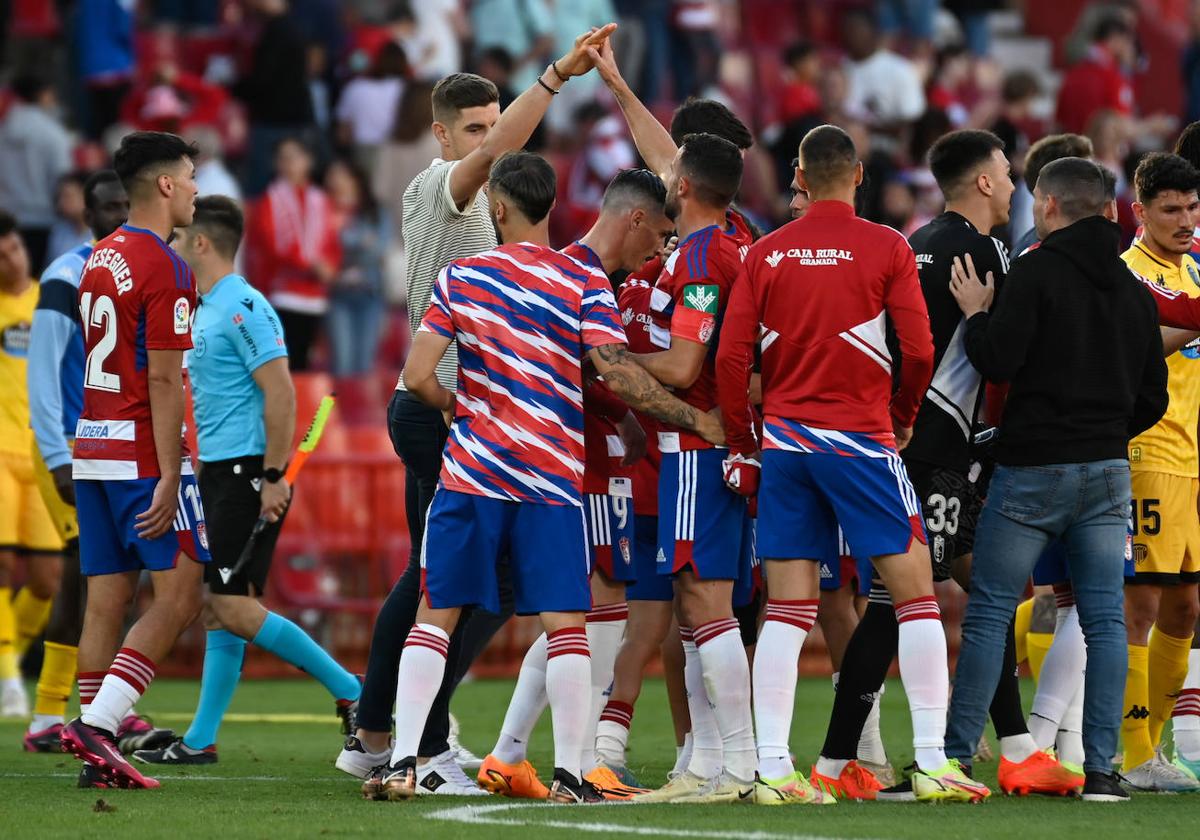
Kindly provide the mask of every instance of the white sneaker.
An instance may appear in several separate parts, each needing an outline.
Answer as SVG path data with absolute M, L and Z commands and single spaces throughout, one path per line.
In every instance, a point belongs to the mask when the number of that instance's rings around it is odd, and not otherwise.
M 1189 775 L 1182 769 L 1167 762 L 1159 750 L 1150 759 L 1126 773 L 1122 774 L 1124 781 L 1135 790 L 1161 792 L 1192 792 L 1200 790 L 1200 782 Z
M 456 719 L 452 714 L 448 716 L 450 725 L 447 740 L 450 751 L 458 765 L 465 771 L 478 771 L 482 765 L 483 759 L 474 754 L 459 742 L 459 727 Z
M 31 712 L 28 695 L 22 682 L 18 677 L 4 682 L 0 689 L 0 718 L 26 718 L 30 716 Z
M 389 764 L 391 756 L 391 747 L 377 753 L 369 752 L 356 736 L 351 735 L 346 738 L 343 748 L 335 761 L 336 768 L 356 778 L 367 779 L 374 767 Z
M 467 776 L 455 758 L 453 750 L 448 750 L 417 767 L 416 794 L 423 795 L 486 796 L 490 794 Z

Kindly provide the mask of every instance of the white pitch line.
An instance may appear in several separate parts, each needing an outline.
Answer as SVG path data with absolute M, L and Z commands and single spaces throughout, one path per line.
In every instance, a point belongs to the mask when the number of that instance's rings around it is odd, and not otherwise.
M 527 826 L 544 827 L 600 834 L 617 835 L 621 834 L 658 837 L 706 838 L 712 840 L 735 838 L 742 840 L 836 840 L 822 835 L 783 834 L 757 831 L 749 832 L 739 830 L 711 831 L 680 828 L 636 826 L 610 822 L 580 822 L 564 820 L 549 820 L 506 818 L 492 815 L 519 810 L 555 808 L 556 806 L 540 803 L 505 803 L 490 805 L 467 805 L 423 814 L 427 819 L 465 824 L 518 827 Z M 638 808 L 633 803 L 613 804 L 603 806 L 587 806 L 589 810 L 596 807 L 617 808 Z
M 305 779 L 290 777 L 264 776 L 226 776 L 158 775 L 159 780 L 167 782 L 183 781 L 220 782 L 320 782 L 344 784 L 346 780 L 334 777 L 312 777 Z M 0 778 L 21 779 L 50 778 L 69 778 L 74 779 L 78 777 L 78 773 L 19 773 L 5 772 L 0 774 Z

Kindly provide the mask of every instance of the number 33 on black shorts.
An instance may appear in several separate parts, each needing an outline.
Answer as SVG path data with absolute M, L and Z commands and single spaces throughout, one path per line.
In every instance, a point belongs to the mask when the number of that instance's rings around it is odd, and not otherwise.
M 920 462 L 906 462 L 907 471 L 922 503 L 924 523 L 929 539 L 929 546 L 935 582 L 949 579 L 952 559 L 972 552 L 976 524 L 982 507 L 982 499 L 975 484 L 964 471 Z

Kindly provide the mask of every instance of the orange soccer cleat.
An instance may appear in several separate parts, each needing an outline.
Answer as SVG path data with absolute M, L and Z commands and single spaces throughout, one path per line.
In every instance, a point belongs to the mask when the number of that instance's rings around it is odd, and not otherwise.
M 549 790 L 538 778 L 536 770 L 528 760 L 524 760 L 520 764 L 512 765 L 502 762 L 490 753 L 482 763 L 477 775 L 478 783 L 490 792 L 512 798 L 545 799 L 549 796 Z
M 591 783 L 605 800 L 620 801 L 631 799 L 638 795 L 648 793 L 648 789 L 624 785 L 610 768 L 600 765 L 585 776 L 585 780 Z
M 1022 762 L 1014 762 L 1002 757 L 998 771 L 998 782 L 1001 789 L 1006 794 L 1023 796 L 1035 793 L 1048 795 L 1069 796 L 1078 792 L 1083 786 L 1085 780 L 1083 775 L 1074 772 L 1066 768 L 1052 755 L 1047 752 L 1037 751 Z
M 856 760 L 850 760 L 837 778 L 826 776 L 818 773 L 814 764 L 809 780 L 811 785 L 839 799 L 864 800 L 875 800 L 877 791 L 882 790 L 884 786 L 871 771 L 861 765 Z

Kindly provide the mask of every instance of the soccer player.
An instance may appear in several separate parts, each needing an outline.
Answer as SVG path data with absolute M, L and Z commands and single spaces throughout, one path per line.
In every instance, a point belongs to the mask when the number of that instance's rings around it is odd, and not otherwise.
M 611 24 L 579 36 L 571 50 L 546 67 L 537 81 L 500 113 L 498 88 L 488 80 L 472 74 L 456 73 L 441 79 L 432 91 L 433 134 L 440 147 L 439 157 L 413 179 L 403 196 L 403 235 L 408 251 L 405 274 L 410 325 L 415 335 L 428 306 L 437 274 L 453 259 L 477 254 L 496 246 L 496 234 L 488 212 L 488 196 L 483 189 L 491 166 L 503 153 L 524 146 L 557 93 L 568 80 L 592 69 L 584 45 L 603 42 L 616 27 Z M 420 566 L 411 561 L 381 608 L 375 624 L 354 735 L 348 737 L 335 765 L 357 778 L 366 778 L 373 768 L 386 763 L 391 753 L 392 711 L 401 647 L 414 622 L 419 596 Z M 454 637 L 442 691 L 436 696 L 420 751 L 420 790 L 435 794 L 471 791 L 477 787 L 459 765 L 478 769 L 480 759 L 456 750 L 450 738 L 449 702 L 454 689 L 472 662 L 511 613 L 511 593 L 507 574 L 502 574 L 501 614 L 473 610 Z M 400 380 L 388 408 L 389 434 L 406 468 L 406 512 L 413 549 L 421 544 L 426 514 L 438 481 L 448 430 L 444 417 L 409 393 Z M 456 345 L 452 344 L 438 368 L 442 386 L 453 389 L 457 377 Z
M 283 475 L 295 429 L 295 399 L 285 337 L 275 310 L 261 293 L 235 271 L 234 262 L 244 229 L 243 213 L 234 200 L 223 195 L 197 198 L 192 224 L 182 230 L 173 244 L 195 274 L 200 299 L 192 330 L 193 346 L 188 361 L 201 463 L 199 486 L 209 532 L 212 561 L 204 568 L 209 597 L 205 613 L 206 647 L 199 703 L 189 731 L 163 748 L 135 752 L 134 758 L 150 764 L 215 764 L 217 731 L 238 684 L 247 642 L 273 653 L 321 682 L 331 695 L 348 735 L 361 684 L 293 622 L 264 608 L 259 600 L 265 589 L 271 559 L 292 491 Z M 272 522 L 260 536 L 245 567 L 236 569 L 239 557 L 260 515 Z
M 30 259 L 13 215 L 0 210 L 0 395 L 0 496 L 4 501 L 0 508 L 0 717 L 24 717 L 30 713 L 28 699 L 19 672 L 19 659 L 31 641 L 39 635 L 48 620 L 51 602 L 61 571 L 62 542 L 37 487 L 32 454 L 33 436 L 29 427 L 29 406 L 26 385 L 27 362 L 31 324 L 39 297 L 39 285 L 30 275 Z M 16 597 L 12 598 L 11 577 L 18 557 L 28 560 L 29 579 Z
M 58 752 L 66 707 L 75 678 L 83 608 L 83 592 L 79 567 L 78 527 L 71 462 L 71 448 L 83 401 L 84 355 L 77 300 L 80 277 L 96 241 L 103 239 L 127 220 L 129 200 L 114 170 L 100 170 L 84 181 L 84 218 L 93 235 L 93 243 L 85 243 L 56 258 L 43 273 L 29 340 L 28 385 L 31 423 L 36 441 L 34 467 L 41 496 L 65 545 L 63 576 L 46 629 L 45 653 L 38 682 L 34 713 L 23 740 L 24 750 L 32 752 Z M 175 734 L 170 730 L 157 728 L 131 710 L 115 733 L 123 754 L 168 742 Z
M 602 273 L 548 248 L 548 216 L 556 194 L 553 169 L 542 159 L 527 153 L 510 153 L 494 165 L 488 184 L 490 207 L 504 245 L 475 257 L 452 261 L 440 274 L 432 303 L 413 344 L 404 373 L 407 389 L 440 411 L 455 412 L 441 480 L 430 511 L 422 551 L 424 597 L 400 662 L 396 707 L 397 732 L 391 765 L 365 784 L 363 792 L 396 800 L 414 796 L 417 782 L 416 748 L 445 667 L 449 636 L 466 604 L 497 607 L 496 561 L 503 550 L 509 551 L 518 613 L 540 613 L 547 638 L 546 689 L 554 725 L 555 771 L 548 798 L 558 802 L 600 801 L 600 795 L 581 776 L 581 761 L 590 703 L 590 666 L 584 616 L 590 604 L 582 498 L 583 453 L 582 360 L 589 359 L 611 389 L 631 406 L 720 442 L 723 436 L 716 419 L 670 396 L 630 359 L 609 281 Z M 458 338 L 460 371 L 457 397 L 439 383 L 434 371 L 454 338 Z
M 1125 597 L 1129 655 L 1122 727 L 1124 750 L 1122 775 L 1136 790 L 1200 790 L 1200 783 L 1188 772 L 1167 762 L 1159 748 L 1163 727 L 1170 716 L 1187 673 L 1189 652 L 1200 604 L 1197 600 L 1197 583 L 1200 579 L 1200 522 L 1197 518 L 1197 415 L 1200 410 L 1199 350 L 1189 346 L 1167 358 L 1170 403 L 1161 421 L 1128 443 L 1133 493 L 1133 533 L 1134 575 L 1126 580 Z M 1157 152 L 1141 160 L 1134 175 L 1136 198 L 1133 208 L 1144 234 L 1121 256 L 1135 272 L 1163 287 L 1199 296 L 1200 271 L 1189 253 L 1200 212 L 1200 173 L 1180 156 Z
M 197 150 L 173 134 L 136 131 L 123 138 L 113 163 L 130 199 L 129 221 L 97 244 L 81 277 L 79 301 L 85 352 L 84 401 L 74 447 L 73 473 L 80 526 L 81 570 L 88 579 L 86 607 L 79 656 L 82 715 L 65 726 L 60 736 L 64 749 L 96 767 L 102 779 L 118 787 L 155 788 L 159 782 L 143 775 L 117 752 L 114 731 L 154 678 L 156 664 L 200 611 L 202 564 L 209 560 L 203 513 L 189 455 L 183 449 L 183 352 L 191 347 L 191 319 L 197 298 L 192 270 L 165 244 L 174 229 L 191 223 L 196 193 L 193 159 Z M 121 641 L 125 613 L 143 570 L 149 571 L 155 599 Z
M 748 393 L 754 349 L 761 336 L 764 426 L 757 548 L 764 560 L 770 593 L 754 669 L 754 697 L 758 750 L 758 801 L 812 801 L 809 785 L 793 766 L 788 752 L 799 652 L 816 615 L 817 560 L 834 556 L 839 522 L 852 552 L 871 557 L 896 607 L 901 675 L 912 713 L 916 766 L 911 782 L 916 799 L 980 800 L 988 795 L 987 788 L 967 777 L 942 751 L 948 686 L 945 642 L 917 498 L 898 453 L 910 442 L 914 421 L 933 368 L 933 346 L 912 250 L 898 232 L 855 218 L 852 202 L 863 171 L 852 140 L 842 129 L 827 125 L 811 130 L 801 142 L 797 180 L 813 200 L 805 216 L 756 243 L 748 254 L 725 318 L 717 360 L 720 400 L 732 454 L 726 473 L 731 485 L 748 494 L 755 491 L 759 445 L 752 430 Z M 893 397 L 892 360 L 885 338 L 886 319 L 892 320 L 904 360 Z M 845 765 L 827 770 L 836 779 Z
M 596 729 L 606 693 L 613 680 L 613 666 L 629 619 L 625 587 L 637 579 L 635 566 L 634 466 L 646 448 L 646 433 L 626 405 L 593 379 L 584 383 L 584 437 L 585 459 L 583 486 L 590 560 L 592 603 L 585 622 L 591 659 L 592 708 L 585 737 L 582 771 L 605 799 L 626 799 L 642 790 L 623 784 L 611 769 L 599 763 L 595 754 Z M 655 255 L 674 227 L 664 213 L 666 188 L 657 176 L 646 170 L 625 170 L 608 184 L 596 224 L 582 237 L 561 252 L 612 277 L 615 273 L 636 271 Z M 478 772 L 480 784 L 497 792 L 520 797 L 545 798 L 546 793 L 526 759 L 529 737 L 546 703 L 545 684 L 547 645 L 545 635 L 538 638 L 525 656 L 497 744 Z

